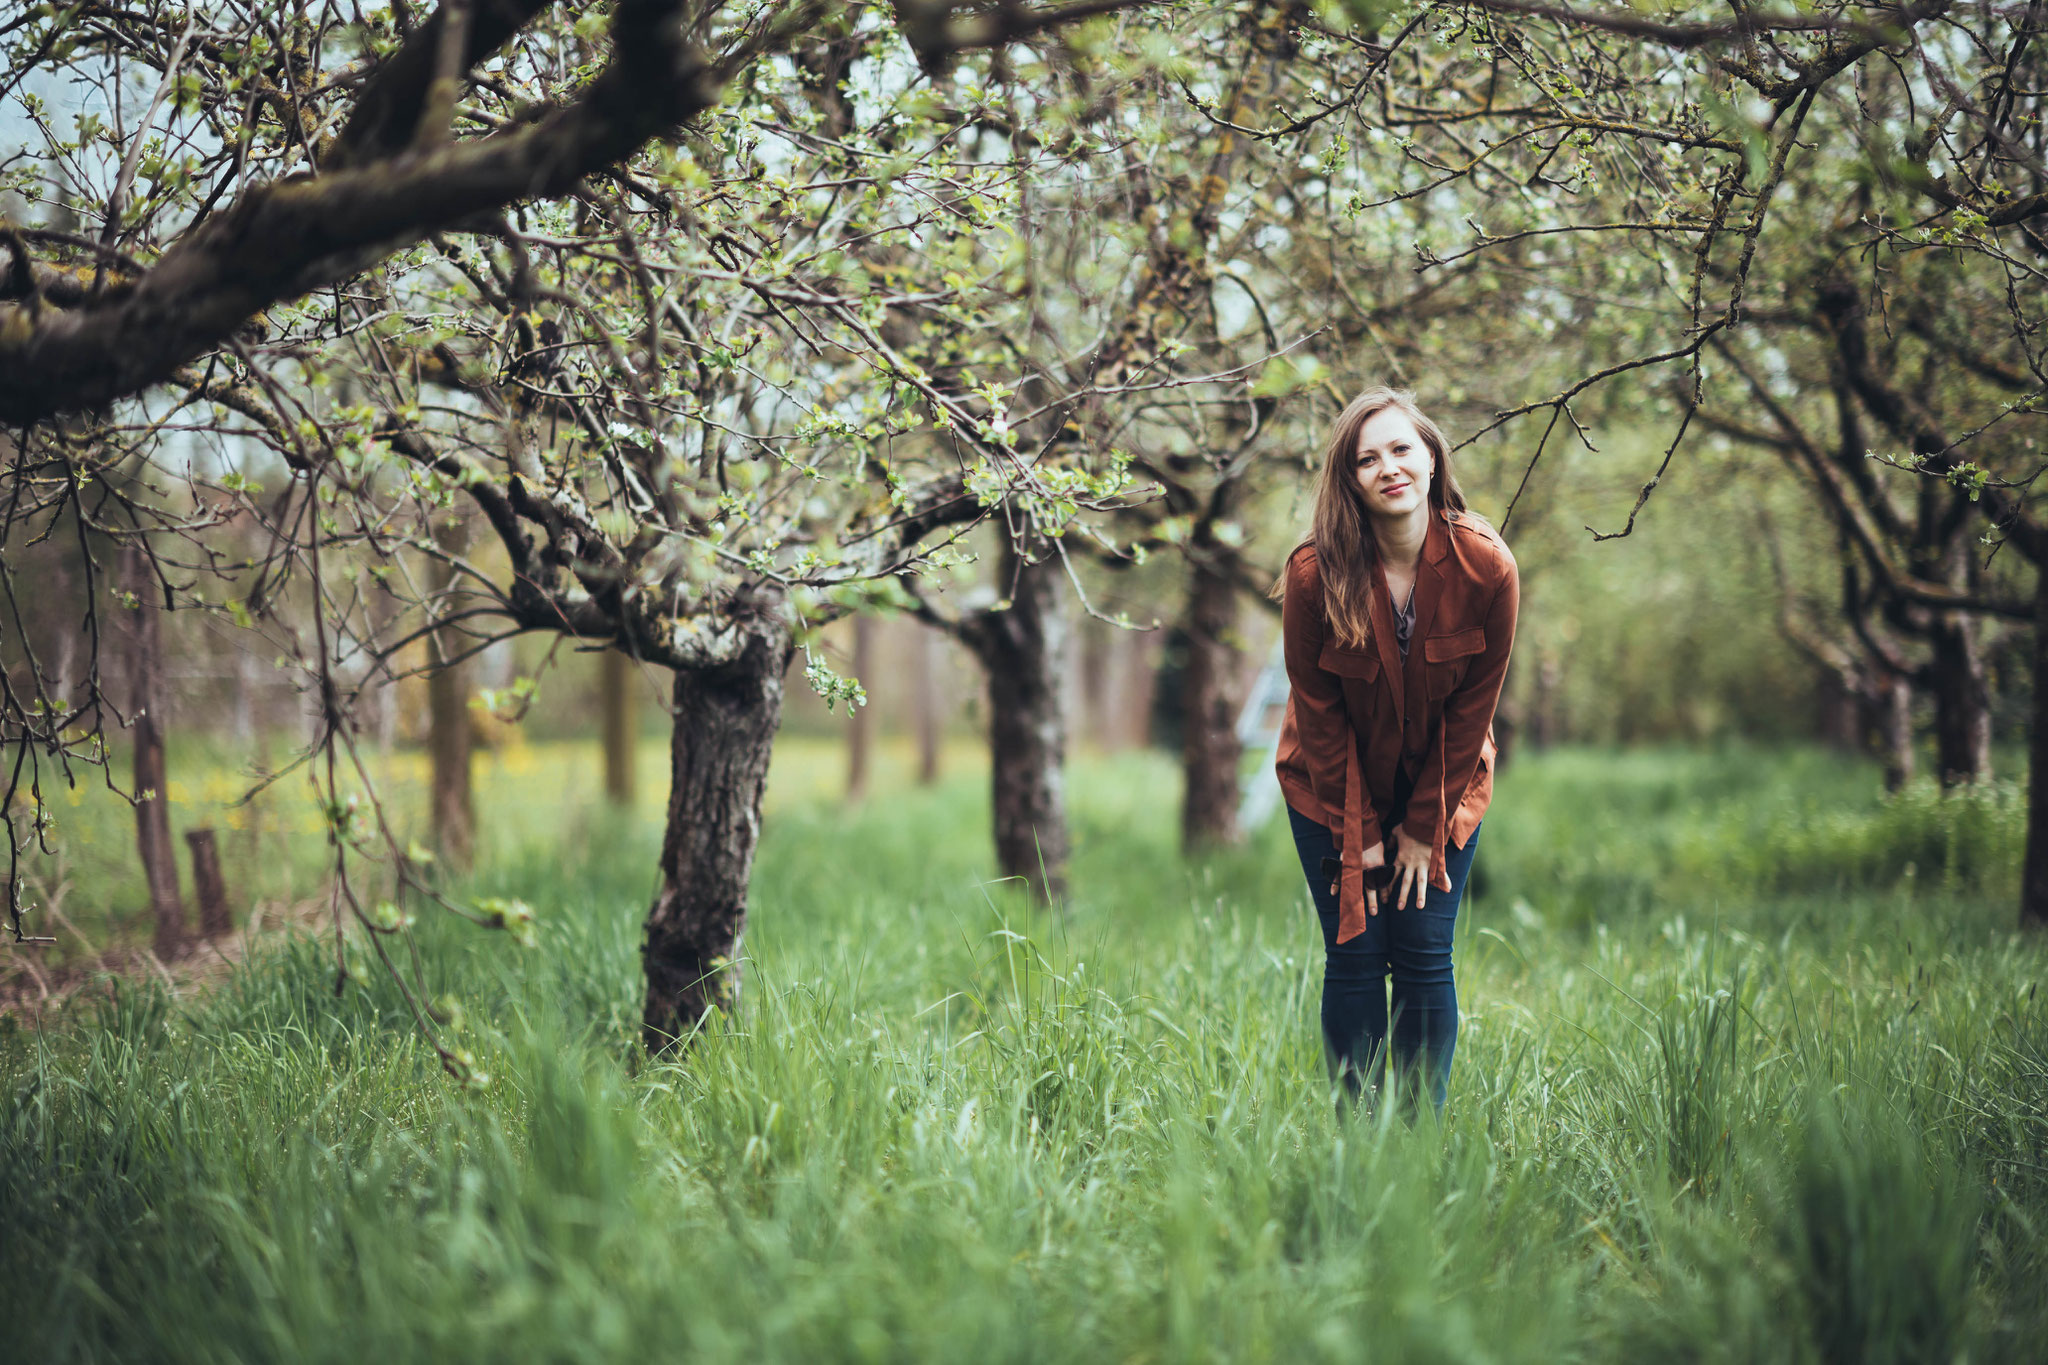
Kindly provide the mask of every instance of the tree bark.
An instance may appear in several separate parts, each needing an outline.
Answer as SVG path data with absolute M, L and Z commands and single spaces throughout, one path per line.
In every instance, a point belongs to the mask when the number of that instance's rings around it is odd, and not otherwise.
M 1240 694 L 1241 652 L 1237 643 L 1238 594 L 1235 585 L 1235 557 L 1225 546 L 1213 544 L 1195 546 L 1184 628 L 1188 639 L 1188 661 L 1184 677 L 1182 846 L 1190 856 L 1205 849 L 1240 842 L 1237 814 L 1240 792 L 1241 747 L 1234 727 L 1244 699 Z
M 2032 720 L 2029 747 L 2028 815 L 2021 898 L 2020 918 L 2021 928 L 2048 932 L 2048 563 L 2036 563 Z
M 129 613 L 129 697 L 133 734 L 133 781 L 138 851 L 148 887 L 154 925 L 154 952 L 162 960 L 174 959 L 184 949 L 184 914 L 168 807 L 168 777 L 162 716 L 167 694 L 160 618 L 162 599 L 153 563 L 143 544 L 131 541 L 122 545 L 119 561 L 122 586 L 138 603 Z
M 605 791 L 608 800 L 616 806 L 631 807 L 637 790 L 635 756 L 637 730 L 635 721 L 633 661 L 619 648 L 605 650 L 600 657 L 600 695 Z
M 872 707 L 848 702 L 848 771 L 846 797 L 849 804 L 858 804 L 865 800 L 869 783 L 873 737 Z M 868 678 L 872 664 L 874 619 L 866 615 L 857 615 L 852 624 L 854 636 L 851 667 L 855 680 Z
M 733 1009 L 741 981 L 740 948 L 745 926 L 747 891 L 760 832 L 762 796 L 783 701 L 783 676 L 795 649 L 791 635 L 780 621 L 763 618 L 734 663 L 717 669 L 677 670 L 673 690 L 672 777 L 660 866 L 661 884 L 646 920 L 643 953 L 646 993 L 643 1021 L 645 1046 L 656 1054 L 689 1039 L 710 1009 Z
M 1069 847 L 1064 785 L 1066 726 L 1061 674 L 1065 665 L 1069 628 L 1064 605 L 1061 564 L 1053 557 L 1023 565 L 1015 548 L 1006 544 L 1001 559 L 1000 582 L 1014 589 L 1007 609 L 979 614 L 962 633 L 982 660 L 988 681 L 994 836 L 1000 875 L 1022 879 L 1035 897 L 1048 902 L 1064 895 Z
M 1944 789 L 1980 781 L 1990 777 L 1990 717 L 1987 678 L 1973 620 L 1959 613 L 1943 613 L 1934 621 L 1930 636 L 1933 652 L 1929 667 L 1936 712 L 1937 773 Z
M 459 629 L 446 625 L 431 633 L 428 644 L 433 666 L 428 678 L 430 731 L 432 831 L 439 856 L 455 871 L 467 870 L 473 860 L 475 832 L 471 776 L 473 733 L 468 704 L 466 639 Z M 437 557 L 430 561 L 429 578 L 435 611 L 444 618 L 457 609 L 459 598 L 452 591 L 457 576 L 449 565 Z M 457 519 L 438 534 L 438 542 L 448 554 L 459 556 L 468 546 L 467 524 Z

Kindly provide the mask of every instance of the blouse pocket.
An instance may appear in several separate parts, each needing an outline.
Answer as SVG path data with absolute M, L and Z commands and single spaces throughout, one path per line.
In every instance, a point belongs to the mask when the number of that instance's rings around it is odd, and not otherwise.
M 1472 627 L 1462 631 L 1429 637 L 1423 641 L 1430 697 L 1434 700 L 1444 700 L 1455 690 L 1469 667 L 1472 657 L 1483 651 L 1486 642 L 1484 627 Z

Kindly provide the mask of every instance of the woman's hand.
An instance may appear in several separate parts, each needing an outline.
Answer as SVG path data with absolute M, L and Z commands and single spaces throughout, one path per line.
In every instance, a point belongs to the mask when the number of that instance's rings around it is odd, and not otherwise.
M 1396 829 L 1392 903 L 1394 909 L 1408 908 L 1412 896 L 1413 908 L 1423 909 L 1428 889 L 1433 850 L 1430 845 L 1408 836 L 1405 826 Z
M 1386 860 L 1383 845 L 1375 841 L 1365 848 L 1362 863 L 1367 872 L 1385 866 Z M 1363 891 L 1366 908 L 1369 916 L 1377 915 L 1378 908 L 1378 894 L 1368 880 Z M 1330 893 L 1334 896 L 1340 893 L 1341 879 L 1330 884 Z

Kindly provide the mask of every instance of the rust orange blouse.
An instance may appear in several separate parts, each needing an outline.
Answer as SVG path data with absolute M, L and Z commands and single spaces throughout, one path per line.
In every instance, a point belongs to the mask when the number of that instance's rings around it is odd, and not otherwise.
M 1462 847 L 1490 804 L 1494 753 L 1492 722 L 1509 661 L 1519 602 L 1518 572 L 1513 556 L 1494 529 L 1472 515 L 1440 510 L 1432 516 L 1418 565 L 1410 646 L 1405 662 L 1397 649 L 1387 584 L 1377 564 L 1370 601 L 1371 639 L 1363 650 L 1340 647 L 1326 619 L 1320 567 L 1313 545 L 1299 548 L 1288 561 L 1283 598 L 1283 637 L 1291 694 L 1276 754 L 1276 773 L 1289 806 L 1333 829 L 1341 854 L 1339 943 L 1348 941 L 1366 928 L 1363 886 L 1364 849 L 1384 839 L 1379 815 L 1393 800 L 1397 773 L 1405 767 L 1415 783 L 1401 824 L 1411 838 L 1432 846 L 1431 884 L 1446 891 L 1445 846 Z

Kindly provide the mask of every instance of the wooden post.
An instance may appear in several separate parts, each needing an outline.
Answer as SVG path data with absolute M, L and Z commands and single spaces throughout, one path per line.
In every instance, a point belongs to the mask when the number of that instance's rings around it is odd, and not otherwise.
M 198 904 L 201 935 L 209 939 L 225 936 L 233 930 L 232 917 L 228 906 L 214 829 L 200 828 L 185 832 L 191 860 L 195 898 Z

